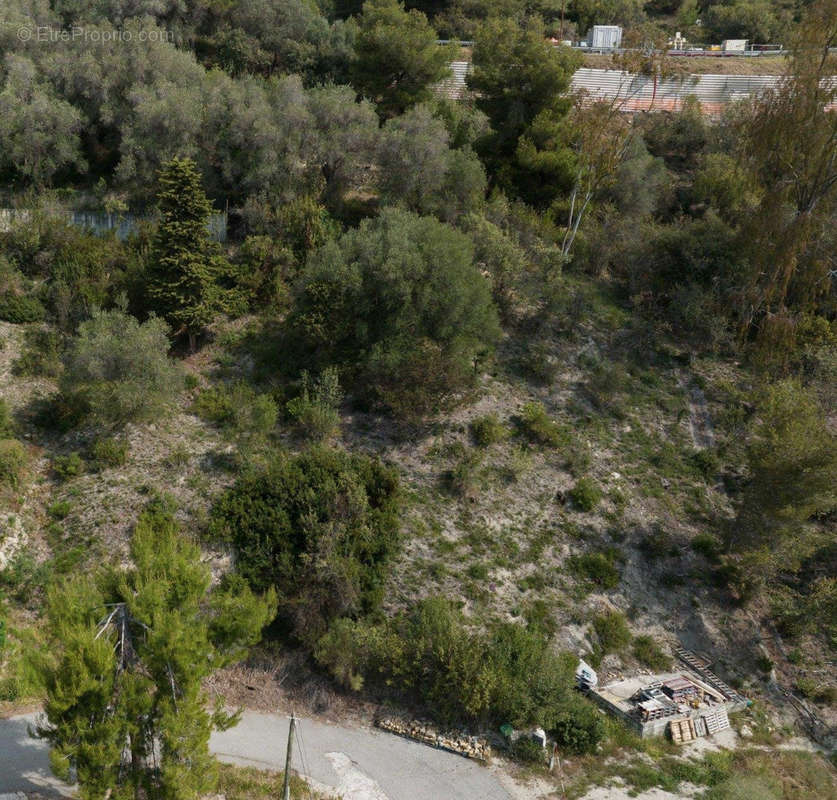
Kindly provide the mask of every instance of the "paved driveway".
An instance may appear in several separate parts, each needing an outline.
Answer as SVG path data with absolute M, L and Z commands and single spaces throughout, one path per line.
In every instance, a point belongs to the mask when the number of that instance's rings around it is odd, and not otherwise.
M 492 772 L 473 761 L 383 732 L 364 728 L 352 728 L 301 719 L 297 726 L 297 745 L 294 749 L 293 767 L 321 786 L 335 790 L 346 800 L 512 800 Z M 28 737 L 28 727 L 34 722 L 35 714 L 0 721 L 0 792 L 33 791 L 71 796 L 71 791 L 50 775 L 46 744 Z M 283 768 L 289 720 L 282 715 L 245 712 L 239 726 L 212 736 L 210 748 L 222 761 L 273 769 Z

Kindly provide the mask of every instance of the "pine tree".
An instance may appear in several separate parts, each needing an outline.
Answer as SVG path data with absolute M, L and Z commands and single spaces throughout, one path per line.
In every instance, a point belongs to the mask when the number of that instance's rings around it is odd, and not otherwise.
M 171 510 L 158 499 L 141 515 L 131 542 L 132 567 L 107 567 L 96 576 L 78 575 L 48 592 L 47 621 L 50 644 L 38 662 L 47 689 L 46 724 L 37 732 L 51 744 L 51 763 L 56 774 L 67 779 L 74 770 L 82 800 L 149 798 L 192 800 L 214 789 L 216 770 L 207 746 L 212 729 L 233 726 L 238 718 L 223 711 L 220 702 L 208 709 L 202 682 L 213 671 L 241 658 L 276 612 L 275 592 L 256 597 L 240 580 L 229 580 L 212 589 L 210 571 L 200 560 L 200 550 L 179 531 Z
M 201 185 L 201 175 L 192 159 L 174 158 L 163 166 L 159 174 L 157 200 L 161 218 L 154 244 L 149 289 L 149 294 L 155 302 L 154 310 L 164 316 L 178 333 L 187 333 L 190 349 L 194 351 L 196 337 L 222 308 L 224 292 L 217 283 L 227 266 L 219 247 L 210 238 L 207 227 L 211 205 Z

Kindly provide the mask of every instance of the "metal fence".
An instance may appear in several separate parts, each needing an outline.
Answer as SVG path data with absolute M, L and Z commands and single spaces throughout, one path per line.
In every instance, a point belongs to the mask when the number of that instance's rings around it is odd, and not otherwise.
M 124 239 L 136 232 L 142 222 L 153 221 L 153 217 L 128 214 L 111 214 L 103 212 L 78 211 L 73 210 L 50 210 L 47 215 L 61 219 L 73 225 L 100 235 L 112 233 L 119 239 Z M 8 232 L 16 222 L 28 222 L 32 216 L 32 210 L 28 209 L 0 208 L 0 232 Z M 227 215 L 224 211 L 211 214 L 207 224 L 207 228 L 214 241 L 225 242 L 227 238 Z

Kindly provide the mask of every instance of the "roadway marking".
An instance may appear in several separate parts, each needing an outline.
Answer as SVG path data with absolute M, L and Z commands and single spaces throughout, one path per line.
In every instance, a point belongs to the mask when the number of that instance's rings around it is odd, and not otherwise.
M 338 795 L 345 800 L 389 800 L 377 783 L 358 768 L 356 763 L 348 756 L 341 752 L 330 752 L 325 754 L 340 779 L 340 783 L 337 789 Z

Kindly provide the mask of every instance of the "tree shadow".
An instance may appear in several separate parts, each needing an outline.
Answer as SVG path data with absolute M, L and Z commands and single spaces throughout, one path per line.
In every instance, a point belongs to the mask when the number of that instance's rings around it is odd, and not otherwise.
M 73 789 L 53 776 L 49 763 L 49 748 L 46 742 L 32 737 L 29 732 L 36 722 L 36 715 L 30 715 L 0 720 L 0 793 L 11 792 L 35 793 L 52 797 L 71 797 L 75 794 Z

